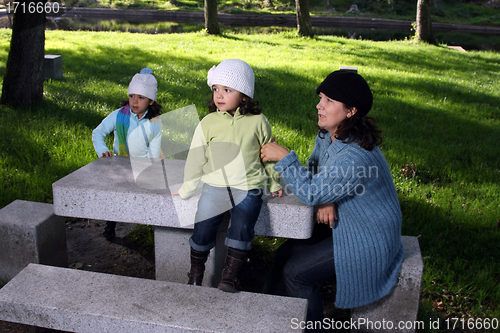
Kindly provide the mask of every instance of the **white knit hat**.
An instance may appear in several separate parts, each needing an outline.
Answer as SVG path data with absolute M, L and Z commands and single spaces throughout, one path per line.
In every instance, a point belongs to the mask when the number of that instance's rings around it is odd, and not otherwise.
M 141 95 L 150 99 L 156 101 L 157 89 L 157 81 L 152 74 L 152 70 L 148 68 L 144 68 L 137 74 L 135 74 L 130 83 L 128 89 L 128 94 L 136 94 Z
M 223 61 L 217 66 L 213 66 L 209 71 L 207 75 L 207 84 L 211 87 L 217 84 L 225 86 L 236 90 L 246 95 L 251 98 L 253 98 L 254 90 L 254 81 L 255 83 L 254 73 L 251 67 L 244 61 L 237 59 L 228 59 Z

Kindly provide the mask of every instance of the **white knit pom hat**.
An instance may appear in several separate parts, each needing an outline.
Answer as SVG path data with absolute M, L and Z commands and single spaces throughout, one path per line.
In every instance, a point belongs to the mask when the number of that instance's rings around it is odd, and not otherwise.
M 148 68 L 144 68 L 137 74 L 135 74 L 130 83 L 128 89 L 128 94 L 136 94 L 141 95 L 150 99 L 156 101 L 157 89 L 157 81 L 152 74 L 152 70 Z
M 207 75 L 207 84 L 211 87 L 216 84 L 222 85 L 236 90 L 246 95 L 251 98 L 253 98 L 254 90 L 254 81 L 255 83 L 254 73 L 251 67 L 244 61 L 237 59 L 228 59 L 223 61 L 217 66 L 213 66 L 209 71 Z

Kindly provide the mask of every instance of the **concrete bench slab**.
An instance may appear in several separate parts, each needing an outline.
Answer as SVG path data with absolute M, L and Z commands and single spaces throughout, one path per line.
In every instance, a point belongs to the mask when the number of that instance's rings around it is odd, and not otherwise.
M 192 233 L 197 205 L 201 192 L 201 184 L 193 197 L 183 201 L 179 196 L 172 197 L 170 192 L 182 186 L 185 160 L 159 160 L 153 161 L 149 159 L 115 156 L 110 158 L 100 158 L 53 183 L 54 210 L 57 215 L 71 217 L 95 219 L 144 224 L 155 226 L 155 253 L 156 279 L 182 283 L 188 282 L 186 276 L 190 266 L 190 247 L 188 241 Z M 305 239 L 311 237 L 313 226 L 312 220 L 313 208 L 304 204 L 294 196 L 291 190 L 285 188 L 285 195 L 281 198 L 275 198 L 266 194 L 255 229 L 256 235 Z M 204 285 L 217 286 L 226 252 L 224 243 L 227 220 L 225 225 L 221 226 L 217 239 L 217 247 L 213 249 L 206 266 Z
M 291 319 L 305 320 L 307 305 L 307 300 L 246 292 L 228 293 L 215 289 L 168 282 L 128 277 L 34 264 L 31 264 L 20 273 L 0 290 L 0 320 L 8 321 L 53 329 L 83 333 L 108 332 L 132 333 L 163 332 L 229 332 L 233 333 L 264 332 L 291 332 Z
M 63 67 L 62 56 L 60 55 L 45 55 L 44 58 L 44 78 L 47 79 L 52 79 L 56 80 L 64 78 L 63 77 Z
M 356 308 L 352 310 L 352 322 L 364 324 L 352 329 L 351 332 L 375 332 L 379 333 L 392 332 L 397 332 L 412 333 L 424 327 L 417 320 L 423 272 L 423 261 L 417 237 L 402 236 L 405 254 L 399 278 L 398 285 L 385 297 L 375 302 L 368 305 Z
M 182 185 L 185 160 L 160 160 L 153 163 L 148 159 L 115 156 L 110 158 L 100 158 L 53 183 L 54 210 L 56 215 L 71 217 L 95 219 L 144 224 L 165 227 L 192 229 L 198 201 L 201 191 L 201 184 L 195 196 L 183 201 L 179 196 L 172 197 L 169 190 L 178 188 Z M 274 198 L 268 195 L 263 198 L 264 202 L 255 229 L 257 235 L 304 239 L 311 237 L 313 224 L 295 222 L 312 220 L 313 208 L 302 203 L 289 191 L 281 198 Z
M 11 279 L 30 263 L 38 263 L 59 266 L 67 266 L 68 262 L 64 218 L 54 215 L 53 205 L 44 203 L 34 202 L 20 200 L 16 200 L 11 203 L 0 210 L 0 280 L 7 281 Z

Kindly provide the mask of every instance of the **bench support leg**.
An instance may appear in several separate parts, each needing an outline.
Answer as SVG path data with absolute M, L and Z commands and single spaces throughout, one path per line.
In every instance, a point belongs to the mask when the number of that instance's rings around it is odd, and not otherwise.
M 67 266 L 68 262 L 66 239 L 65 222 L 63 217 L 54 215 L 53 205 L 44 203 L 35 202 L 20 200 L 16 200 L 11 203 L 0 210 L 0 280 L 9 281 L 30 263 L 35 263 L 65 267 Z
M 183 283 L 187 284 L 188 280 L 187 274 L 190 270 L 190 250 L 189 239 L 192 234 L 192 229 L 182 229 L 166 227 L 155 227 L 155 256 L 156 280 Z M 207 260 L 203 282 L 203 286 L 217 287 L 221 279 L 221 273 L 224 267 L 224 262 L 227 251 L 227 247 L 224 244 L 226 236 L 226 231 L 219 231 L 217 236 L 216 247 L 212 249 Z

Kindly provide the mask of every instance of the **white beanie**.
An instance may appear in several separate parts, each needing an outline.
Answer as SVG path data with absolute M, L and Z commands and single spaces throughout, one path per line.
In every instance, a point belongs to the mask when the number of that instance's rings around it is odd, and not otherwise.
M 223 61 L 217 66 L 213 66 L 209 71 L 207 75 L 207 84 L 211 87 L 216 84 L 225 86 L 236 90 L 246 95 L 251 98 L 253 98 L 254 90 L 254 73 L 251 67 L 244 61 L 237 59 L 228 59 Z
M 143 68 L 139 74 L 135 74 L 130 83 L 128 89 L 128 94 L 136 94 L 141 95 L 150 99 L 156 101 L 157 87 L 157 82 L 155 78 L 152 74 L 152 70 L 148 68 Z

